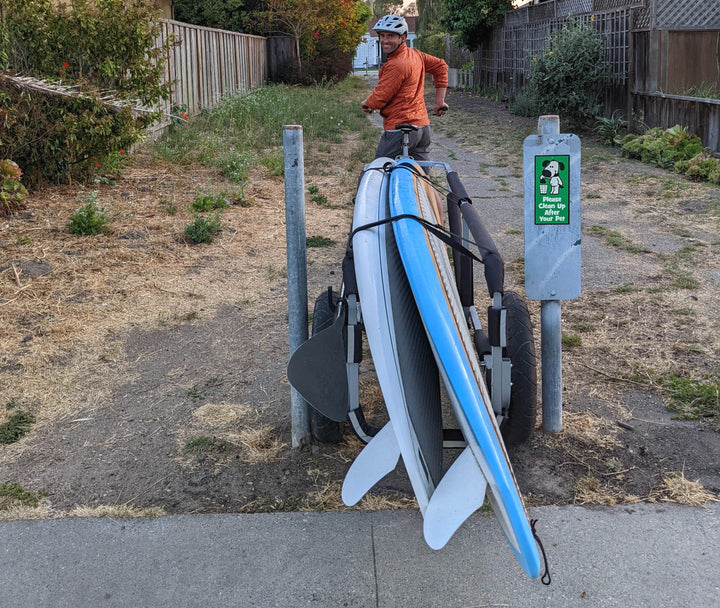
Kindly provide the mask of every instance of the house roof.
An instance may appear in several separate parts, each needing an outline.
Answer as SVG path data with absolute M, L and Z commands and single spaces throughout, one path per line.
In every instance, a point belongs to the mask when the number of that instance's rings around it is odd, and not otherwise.
M 408 30 L 410 34 L 415 32 L 416 16 L 406 16 L 405 19 L 408 24 Z M 379 20 L 379 18 L 372 18 L 368 24 L 368 32 L 370 36 L 374 37 L 378 36 L 377 32 L 373 32 L 372 28 Z

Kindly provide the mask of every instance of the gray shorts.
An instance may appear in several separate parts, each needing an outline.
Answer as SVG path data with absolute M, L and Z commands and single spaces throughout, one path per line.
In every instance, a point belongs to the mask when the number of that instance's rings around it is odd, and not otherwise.
M 420 127 L 417 131 L 409 132 L 409 155 L 416 160 L 423 161 L 430 160 L 429 151 L 431 140 L 431 127 L 429 125 Z M 383 157 L 388 157 L 394 159 L 402 154 L 402 132 L 398 130 L 385 130 L 382 135 L 376 151 L 376 158 Z

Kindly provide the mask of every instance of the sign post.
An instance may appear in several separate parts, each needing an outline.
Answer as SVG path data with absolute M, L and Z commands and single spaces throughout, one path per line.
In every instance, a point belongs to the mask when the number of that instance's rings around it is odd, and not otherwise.
M 306 240 L 305 219 L 303 134 L 302 127 L 297 125 L 286 125 L 283 129 L 284 173 L 286 226 L 288 303 L 289 339 L 290 355 L 308 339 L 307 271 L 306 262 Z M 291 386 L 291 439 L 293 448 L 301 448 L 310 443 L 310 430 L 309 405 L 295 389 Z
M 559 116 L 541 116 L 538 120 L 538 133 L 526 138 L 523 145 L 524 169 L 525 267 L 525 290 L 528 298 L 541 301 L 542 400 L 543 408 L 543 427 L 547 432 L 558 433 L 562 430 L 562 344 L 560 301 L 577 298 L 581 291 L 580 140 L 576 135 L 559 133 Z

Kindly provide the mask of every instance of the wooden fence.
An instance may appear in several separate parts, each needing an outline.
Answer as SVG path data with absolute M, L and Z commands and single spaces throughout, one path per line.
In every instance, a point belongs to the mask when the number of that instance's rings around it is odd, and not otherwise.
M 720 117 L 720 105 L 711 100 L 689 98 L 676 94 L 691 87 L 711 83 L 720 84 L 720 0 L 551 0 L 537 5 L 528 5 L 506 13 L 504 25 L 494 31 L 490 40 L 474 54 L 474 86 L 490 86 L 518 90 L 529 78 L 532 56 L 541 53 L 549 37 L 562 29 L 564 23 L 571 18 L 594 28 L 605 42 L 606 58 L 613 74 L 613 84 L 605 99 L 606 115 L 619 108 L 628 116 L 642 112 L 647 125 L 668 127 L 678 123 L 687 126 L 701 137 L 705 145 L 719 152 L 717 128 Z
M 262 37 L 193 25 L 171 20 L 161 20 L 162 29 L 157 45 L 162 45 L 171 35 L 177 43 L 171 47 L 166 57 L 166 81 L 174 83 L 171 97 L 166 103 L 165 112 L 170 115 L 173 106 L 184 106 L 189 115 L 194 115 L 204 109 L 213 107 L 224 96 L 262 86 L 267 78 L 267 60 L 266 39 Z

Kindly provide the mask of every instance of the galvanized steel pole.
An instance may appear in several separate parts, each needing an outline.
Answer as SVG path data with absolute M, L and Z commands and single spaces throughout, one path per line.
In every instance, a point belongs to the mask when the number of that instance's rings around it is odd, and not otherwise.
M 286 221 L 288 302 L 289 337 L 290 355 L 308 339 L 307 277 L 304 184 L 304 163 L 302 127 L 298 125 L 285 125 L 283 131 L 285 203 Z M 292 448 L 301 448 L 310 443 L 310 428 L 308 404 L 296 390 L 291 387 L 291 402 Z
M 561 304 L 559 300 L 541 300 L 541 350 L 542 372 L 542 414 L 544 430 L 551 433 L 558 433 L 562 431 L 562 342 L 561 319 Z M 560 134 L 559 116 L 555 115 L 539 116 L 538 123 L 538 135 L 543 137 L 556 136 Z

